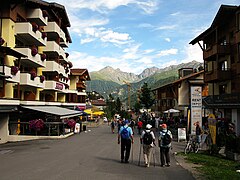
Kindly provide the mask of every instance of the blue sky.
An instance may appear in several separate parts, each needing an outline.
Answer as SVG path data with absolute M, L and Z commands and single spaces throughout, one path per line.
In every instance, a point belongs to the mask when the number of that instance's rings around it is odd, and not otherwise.
M 187 62 L 194 60 L 202 62 L 202 51 L 198 45 L 193 46 L 188 43 L 210 26 L 221 4 L 232 5 L 240 5 L 239 0 L 54 0 L 46 0 L 49 2 L 56 2 L 65 6 L 71 25 L 69 29 L 73 43 L 69 47 L 66 51 L 70 54 L 69 59 L 73 62 L 74 68 L 87 68 L 89 72 L 100 70 L 106 66 L 110 66 L 115 69 L 119 68 L 121 71 L 139 74 L 145 69 L 154 66 L 160 68 Z

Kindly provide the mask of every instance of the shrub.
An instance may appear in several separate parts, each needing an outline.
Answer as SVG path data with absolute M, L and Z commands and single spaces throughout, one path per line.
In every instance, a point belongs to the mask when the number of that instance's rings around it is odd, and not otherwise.
M 39 131 L 44 128 L 44 121 L 41 119 L 37 119 L 29 121 L 29 128 L 31 129 L 35 129 L 33 130 Z

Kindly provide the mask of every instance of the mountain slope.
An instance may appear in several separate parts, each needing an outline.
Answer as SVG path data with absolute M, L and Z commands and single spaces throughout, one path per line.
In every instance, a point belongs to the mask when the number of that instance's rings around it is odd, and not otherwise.
M 93 90 L 98 92 L 106 98 L 111 93 L 114 97 L 118 97 L 122 100 L 128 96 L 128 92 L 127 85 L 123 83 L 123 80 L 130 82 L 131 86 L 131 93 L 133 97 L 132 99 L 136 99 L 136 93 L 139 88 L 141 88 L 145 81 L 151 89 L 153 89 L 162 86 L 171 82 L 178 79 L 178 70 L 182 68 L 191 68 L 196 69 L 203 64 L 196 61 L 191 61 L 193 62 L 178 64 L 180 65 L 174 65 L 161 69 L 154 67 L 145 69 L 141 74 L 137 75 L 130 73 L 123 72 L 118 69 L 114 69 L 108 66 L 101 70 L 90 73 L 91 81 L 87 82 L 87 91 L 93 91 Z

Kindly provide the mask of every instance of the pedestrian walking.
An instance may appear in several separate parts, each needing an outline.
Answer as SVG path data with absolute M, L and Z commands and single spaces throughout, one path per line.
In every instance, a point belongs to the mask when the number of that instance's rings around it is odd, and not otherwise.
M 122 123 L 124 123 L 124 126 L 121 126 L 121 127 L 118 134 L 118 144 L 120 144 L 120 139 L 121 141 L 121 163 L 126 162 L 124 163 L 129 163 L 129 159 L 131 147 L 132 146 L 130 145 L 134 143 L 133 138 L 133 133 L 132 128 L 128 126 L 130 121 L 126 120 Z
M 150 163 L 152 155 L 153 150 L 155 143 L 155 136 L 152 130 L 151 131 L 152 125 L 148 124 L 146 126 L 146 129 L 142 131 L 141 137 L 140 140 L 141 144 L 143 144 L 143 151 L 145 166 L 148 167 L 150 166 Z
M 138 134 L 141 135 L 141 134 L 143 123 L 140 119 L 137 124 L 138 128 Z
M 111 129 L 112 133 L 114 133 L 115 125 L 114 119 L 113 121 L 112 119 L 111 125 Z
M 160 124 L 161 129 L 159 133 L 159 139 L 160 155 L 160 162 L 161 167 L 165 166 L 165 164 L 168 168 L 170 165 L 170 154 L 169 152 L 171 147 L 172 135 L 171 131 L 167 129 L 167 125 L 166 124 L 162 124 L 161 126 Z

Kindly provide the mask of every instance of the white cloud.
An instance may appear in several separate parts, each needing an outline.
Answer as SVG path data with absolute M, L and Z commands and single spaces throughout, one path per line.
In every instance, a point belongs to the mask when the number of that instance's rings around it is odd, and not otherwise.
M 171 55 L 176 55 L 178 53 L 178 49 L 167 49 L 169 50 L 164 50 L 160 51 L 157 55 L 159 57 Z
M 203 53 L 201 49 L 198 44 L 194 45 L 188 45 L 185 47 L 185 51 L 187 56 L 186 59 L 181 61 L 181 63 L 185 63 L 190 62 L 194 60 L 195 60 L 199 62 L 203 62 Z
M 161 26 L 154 29 L 156 30 L 171 30 L 176 28 L 176 25 L 164 25 L 166 26 Z
M 84 38 L 86 39 L 81 39 L 81 42 L 79 43 L 84 44 L 89 43 L 95 40 L 95 38 Z
M 105 30 L 107 31 L 99 32 L 99 34 L 101 41 L 106 42 L 110 42 L 118 44 L 124 44 L 128 43 L 131 39 L 132 38 L 128 35 L 130 34 L 125 33 L 121 33 L 115 32 L 111 30 Z
M 117 7 L 122 6 L 127 6 L 134 5 L 140 9 L 144 10 L 142 11 L 148 14 L 151 14 L 157 10 L 158 6 L 158 0 L 66 0 L 53 0 L 65 6 L 70 9 L 88 9 L 102 13 L 107 13 L 107 12 L 117 8 Z M 46 0 L 50 2 L 52 0 Z
M 171 42 L 171 40 L 172 39 L 168 38 L 163 39 L 168 42 Z

